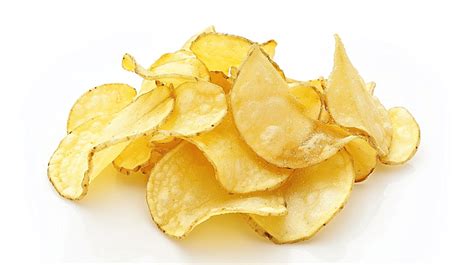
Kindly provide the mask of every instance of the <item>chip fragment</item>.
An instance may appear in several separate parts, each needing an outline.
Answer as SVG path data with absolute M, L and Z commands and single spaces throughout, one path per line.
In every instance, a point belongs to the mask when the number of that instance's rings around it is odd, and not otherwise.
M 301 168 L 316 164 L 330 157 L 356 136 L 343 136 L 337 133 L 331 125 L 312 120 L 305 115 L 303 109 L 291 95 L 287 84 L 268 57 L 264 54 L 258 46 L 254 46 L 247 59 L 242 66 L 232 89 L 230 98 L 232 111 L 237 129 L 244 140 L 259 156 L 271 163 L 280 167 L 295 168 Z
M 370 142 L 378 152 L 379 156 L 384 156 L 388 154 L 390 144 L 392 136 L 392 128 L 388 112 L 379 101 L 379 100 L 370 94 L 366 87 L 366 84 L 352 64 L 347 55 L 339 36 L 335 35 L 336 47 L 334 57 L 334 66 L 325 90 L 326 100 L 326 105 L 333 120 L 340 125 L 356 132 L 364 132 Z
M 267 162 L 256 155 L 245 143 L 240 137 L 230 113 L 220 122 L 222 123 L 212 130 L 190 139 L 204 154 L 215 168 L 216 173 L 216 177 L 224 189 L 231 193 L 247 193 L 273 189 L 279 186 L 289 177 L 291 170 L 277 167 Z
M 286 214 L 285 202 L 281 196 L 270 194 L 254 194 L 246 196 L 240 195 L 231 195 L 219 186 L 214 176 L 214 169 L 197 147 L 184 141 L 163 157 L 152 171 L 147 184 L 147 202 L 153 220 L 165 234 L 178 238 L 184 237 L 195 227 L 213 216 L 232 213 L 249 213 L 268 216 Z
M 108 114 L 112 114 L 120 110 L 132 102 L 136 95 L 136 90 L 129 85 L 116 83 L 117 84 L 105 84 L 89 90 L 78 99 L 73 106 L 70 111 L 67 123 L 67 131 L 70 132 L 88 120 L 101 115 Z
M 420 129 L 418 124 L 414 118 L 408 110 L 402 107 L 394 107 L 389 110 L 389 113 L 393 128 L 393 136 L 389 152 L 386 157 L 380 157 L 380 161 L 385 164 L 394 165 L 403 164 L 412 158 L 416 152 L 420 143 Z
M 288 214 L 283 216 L 265 216 L 250 215 L 250 224 L 255 228 L 256 232 L 278 244 L 298 242 L 310 238 L 324 226 L 342 209 L 348 198 L 352 189 L 355 175 L 350 156 L 343 149 L 329 159 L 316 165 L 301 169 L 295 170 L 289 181 L 281 188 L 278 191 L 282 193 L 285 198 L 287 205 Z
M 99 116 L 84 123 L 67 135 L 61 142 L 51 158 L 48 167 L 48 177 L 59 194 L 68 199 L 77 200 L 85 196 L 89 185 L 96 176 L 119 155 L 132 139 L 150 134 L 166 119 L 173 109 L 174 100 L 169 97 L 170 92 L 164 89 L 156 89 L 139 97 L 126 107 L 117 113 Z

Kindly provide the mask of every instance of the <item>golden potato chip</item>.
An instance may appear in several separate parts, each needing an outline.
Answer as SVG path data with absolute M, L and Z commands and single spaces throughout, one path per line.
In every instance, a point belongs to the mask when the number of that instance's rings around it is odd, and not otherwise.
M 259 156 L 271 163 L 280 167 L 301 168 L 313 165 L 326 159 L 334 154 L 355 136 L 342 136 L 333 129 L 334 126 L 311 120 L 304 114 L 304 110 L 291 95 L 287 83 L 278 72 L 268 57 L 262 52 L 260 48 L 255 46 L 242 66 L 232 89 L 230 98 L 233 115 L 237 129 L 244 140 Z
M 190 47 L 191 51 L 206 65 L 209 71 L 220 71 L 227 74 L 231 66 L 239 67 L 246 58 L 250 49 L 254 43 L 247 39 L 239 36 L 215 33 L 204 33 L 198 36 L 192 43 Z M 261 45 L 262 47 L 268 55 L 273 56 L 275 52 L 276 42 L 272 40 Z
M 317 92 L 316 88 L 309 85 L 303 84 L 294 83 L 289 85 L 290 89 L 290 94 L 295 98 L 297 102 L 301 104 L 304 110 L 303 113 L 309 118 L 314 121 L 318 121 L 323 107 L 321 100 L 320 94 Z
M 117 158 L 113 162 L 114 167 L 122 173 L 126 174 L 137 171 L 144 165 L 149 161 L 153 147 L 150 142 L 151 136 L 143 136 L 136 139 L 132 140 Z
M 88 91 L 79 98 L 70 110 L 67 126 L 67 131 L 70 132 L 88 120 L 101 115 L 108 114 L 112 114 L 122 109 L 130 103 L 131 103 L 136 95 L 135 89 L 125 84 L 107 84 L 98 86 Z
M 267 217 L 254 215 L 250 215 L 250 222 L 259 234 L 279 244 L 296 242 L 305 240 L 311 237 L 324 226 L 342 209 L 348 198 L 352 189 L 354 178 L 354 171 L 350 157 L 343 149 L 327 160 L 311 167 L 295 170 L 289 181 L 278 191 L 284 195 L 287 206 L 288 214 L 284 216 L 275 216 Z
M 388 154 L 390 144 L 392 136 L 392 127 L 388 113 L 379 100 L 370 94 L 366 88 L 366 84 L 351 63 L 340 39 L 336 34 L 336 48 L 334 56 L 334 66 L 325 91 L 327 108 L 333 120 L 338 124 L 349 129 L 364 133 L 368 136 L 371 143 L 381 156 Z
M 103 115 L 90 120 L 78 127 L 64 138 L 50 160 L 48 167 L 48 176 L 53 185 L 61 196 L 74 200 L 80 199 L 86 194 L 89 185 L 97 175 L 119 155 L 132 139 L 150 134 L 159 126 L 172 111 L 175 99 L 169 98 L 170 92 L 164 89 L 156 89 L 137 98 L 125 108 L 115 114 Z
M 219 71 L 211 71 L 210 74 L 210 82 L 214 84 L 219 85 L 224 91 L 227 95 L 229 93 L 232 86 L 233 82 L 230 78 L 223 73 Z
M 352 158 L 354 166 L 355 176 L 355 182 L 361 182 L 365 180 L 374 170 L 377 164 L 377 151 L 369 144 L 365 138 L 361 137 L 357 137 L 346 145 L 345 148 L 346 150 Z
M 220 86 L 204 81 L 199 81 L 195 82 L 188 82 L 181 85 L 173 90 L 176 102 L 173 112 L 167 120 L 159 129 L 159 133 L 165 135 L 188 137 L 210 130 L 219 124 L 227 112 L 227 104 L 224 92 Z
M 420 129 L 418 124 L 414 118 L 408 110 L 402 107 L 394 107 L 389 110 L 389 113 L 393 128 L 393 136 L 388 155 L 384 157 L 380 157 L 380 161 L 385 164 L 393 165 L 397 165 L 405 163 L 413 157 L 417 150 L 420 142 Z
M 276 167 L 257 156 L 245 143 L 240 137 L 230 113 L 229 113 L 215 129 L 190 139 L 204 154 L 215 168 L 216 173 L 216 177 L 222 186 L 230 193 L 246 193 L 273 189 L 280 185 L 287 179 L 291 172 L 291 170 Z
M 190 47 L 193 41 L 200 35 L 204 33 L 215 33 L 216 31 L 214 26 L 212 25 L 208 27 L 204 29 L 204 30 L 188 39 L 183 46 L 182 49 L 186 50 L 190 50 Z
M 163 157 L 154 168 L 150 175 L 147 186 L 147 201 L 152 218 L 161 230 L 168 235 L 179 238 L 186 236 L 197 225 L 216 215 L 235 213 L 250 213 L 258 215 L 281 215 L 286 214 L 285 202 L 281 196 L 269 194 L 253 194 L 248 196 L 238 195 L 231 195 L 219 186 L 214 176 L 214 170 L 212 166 L 206 159 L 198 148 L 188 142 L 183 142 Z

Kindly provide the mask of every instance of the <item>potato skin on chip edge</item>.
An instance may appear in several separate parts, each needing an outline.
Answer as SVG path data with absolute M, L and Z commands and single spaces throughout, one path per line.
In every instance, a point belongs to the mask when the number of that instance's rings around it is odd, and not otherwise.
M 283 215 L 287 213 L 283 197 L 276 195 L 264 193 L 257 193 L 249 195 L 231 195 L 219 186 L 214 175 L 214 169 L 199 149 L 189 142 L 184 141 L 164 156 L 153 169 L 148 180 L 146 197 L 149 210 L 153 220 L 164 233 L 175 238 L 182 238 L 188 235 L 196 226 L 214 216 L 233 213 L 249 213 L 268 216 Z
M 48 163 L 48 178 L 58 193 L 63 197 L 72 200 L 78 200 L 84 197 L 87 193 L 89 185 L 93 178 L 97 176 L 106 165 L 105 161 L 110 160 L 110 164 L 115 157 L 119 155 L 129 142 L 134 139 L 141 136 L 151 135 L 161 123 L 163 123 L 169 115 L 174 105 L 174 99 L 164 97 L 170 93 L 163 90 L 154 90 L 135 99 L 136 100 L 119 112 L 109 115 L 103 115 L 88 121 L 66 136 L 61 142 Z M 99 154 L 96 162 L 101 162 L 99 167 L 94 166 L 94 162 L 95 154 Z M 124 130 L 118 130 L 119 127 L 129 127 L 128 131 Z M 143 115 L 139 117 L 129 117 L 136 114 Z M 113 157 L 104 156 L 109 154 L 112 153 Z M 140 114 L 136 111 L 142 107 Z M 94 133 L 93 127 L 98 131 Z M 131 122 L 126 120 L 131 118 Z

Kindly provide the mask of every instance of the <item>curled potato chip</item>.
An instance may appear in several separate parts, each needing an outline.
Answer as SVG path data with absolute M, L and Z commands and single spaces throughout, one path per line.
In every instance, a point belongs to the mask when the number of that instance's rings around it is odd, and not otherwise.
M 159 133 L 165 135 L 187 137 L 195 135 L 210 130 L 219 124 L 227 112 L 227 104 L 224 92 L 220 86 L 204 81 L 197 81 L 184 83 L 173 90 L 176 102 L 173 112 L 167 120 L 159 129 Z
M 190 139 L 204 154 L 213 165 L 216 172 L 216 177 L 225 190 L 231 193 L 246 193 L 273 189 L 280 185 L 287 179 L 291 172 L 291 170 L 276 167 L 257 156 L 245 143 L 240 137 L 230 112 L 215 129 Z
M 78 99 L 70 110 L 67 126 L 67 131 L 70 132 L 88 120 L 101 115 L 108 114 L 112 114 L 120 110 L 132 102 L 136 94 L 136 90 L 128 85 L 126 84 L 120 84 L 107 84 L 95 87 L 84 94 Z
M 385 164 L 393 165 L 397 165 L 405 163 L 413 157 L 417 150 L 420 142 L 420 129 L 418 124 L 414 118 L 408 110 L 402 107 L 394 107 L 389 110 L 389 113 L 393 128 L 393 136 L 389 152 L 386 157 L 380 157 L 380 161 Z
M 247 196 L 239 195 L 231 195 L 219 186 L 214 176 L 214 170 L 212 166 L 206 159 L 198 148 L 188 142 L 183 142 L 163 157 L 153 169 L 149 178 L 147 186 L 147 201 L 150 212 L 154 221 L 163 232 L 174 237 L 181 238 L 185 236 L 197 225 L 216 215 L 235 213 L 250 213 L 258 215 L 284 215 L 286 211 L 284 199 L 280 196 L 269 194 L 255 194 Z
M 355 176 L 355 182 L 361 182 L 365 180 L 374 170 L 377 164 L 377 151 L 369 144 L 365 138 L 361 137 L 357 137 L 346 145 L 345 148 L 346 150 L 352 158 L 354 166 Z
M 281 188 L 278 191 L 284 195 L 287 206 L 288 214 L 284 216 L 271 216 L 267 217 L 254 215 L 250 215 L 250 223 L 260 235 L 268 238 L 274 242 L 279 244 L 296 242 L 305 240 L 311 237 L 324 226 L 342 209 L 348 198 L 352 189 L 354 178 L 354 171 L 350 157 L 343 149 L 329 159 L 316 165 L 309 167 L 295 170 L 289 181 Z
M 132 139 L 150 134 L 168 117 L 173 108 L 174 100 L 169 98 L 170 92 L 165 89 L 156 89 L 137 98 L 129 105 L 117 113 L 99 116 L 86 122 L 67 135 L 61 142 L 51 158 L 48 167 L 48 176 L 53 185 L 60 195 L 68 199 L 77 200 L 82 198 L 87 192 L 89 185 L 97 175 L 119 155 Z
M 137 63 L 133 56 L 125 54 L 122 61 L 122 65 L 125 70 L 133 72 L 145 79 L 142 84 L 140 94 L 145 93 L 156 87 L 155 81 L 169 85 L 176 87 L 183 83 L 199 79 L 201 80 L 210 81 L 209 73 L 205 65 L 198 59 L 195 56 L 192 52 L 184 50 L 180 50 L 173 53 L 169 53 L 165 54 L 152 64 L 149 69 L 146 69 Z
M 328 125 L 311 119 L 304 115 L 304 110 L 291 95 L 287 84 L 269 59 L 258 47 L 254 47 L 240 69 L 238 76 L 231 91 L 231 107 L 237 129 L 244 140 L 259 156 L 271 163 L 280 167 L 301 168 L 316 164 L 326 159 L 334 154 L 355 136 L 342 136 L 334 129 L 335 125 Z
M 313 86 L 302 84 L 294 83 L 289 85 L 290 89 L 290 93 L 296 100 L 299 103 L 303 106 L 304 112 L 305 115 L 312 120 L 315 121 L 319 120 L 319 119 L 323 106 L 319 92 L 317 92 L 316 88 L 312 87 Z
M 204 33 L 198 36 L 192 43 L 190 47 L 191 51 L 206 65 L 209 71 L 220 71 L 227 74 L 231 66 L 239 67 L 246 58 L 250 49 L 254 43 L 247 39 L 239 36 L 215 33 L 209 32 L 211 33 Z M 275 52 L 276 42 L 272 40 L 261 45 L 262 49 L 264 49 L 267 54 L 273 56 Z
M 151 136 L 143 136 L 136 139 L 130 142 L 127 146 L 113 162 L 114 167 L 122 173 L 127 174 L 138 171 L 139 169 L 149 161 L 151 154 L 153 148 L 150 142 Z
M 339 36 L 336 35 L 336 48 L 334 56 L 334 66 L 325 91 L 327 108 L 333 120 L 338 124 L 351 130 L 360 131 L 364 132 L 380 156 L 384 156 L 388 154 L 390 144 L 392 136 L 392 127 L 388 113 L 379 100 L 370 94 L 366 87 L 366 84 L 353 66 L 348 57 Z

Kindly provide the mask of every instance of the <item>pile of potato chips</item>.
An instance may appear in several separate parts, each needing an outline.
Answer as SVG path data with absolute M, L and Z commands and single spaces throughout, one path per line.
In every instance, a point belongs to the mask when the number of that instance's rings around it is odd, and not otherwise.
M 405 108 L 395 107 L 387 110 L 373 94 L 376 83 L 366 83 L 352 64 L 339 37 L 335 35 L 334 67 L 329 77 L 303 81 L 288 78 L 273 60 L 276 44 L 273 40 L 260 44 L 242 37 L 218 33 L 211 27 L 187 41 L 179 51 L 164 54 L 148 68 L 140 66 L 130 54 L 124 54 L 122 67 L 144 78 L 140 92 L 125 84 L 106 84 L 90 90 L 79 98 L 70 111 L 67 126 L 68 133 L 52 156 L 48 168 L 49 179 L 60 195 L 71 200 L 79 200 L 85 196 L 91 183 L 111 163 L 123 174 L 139 171 L 148 176 L 146 198 L 152 218 L 165 234 L 178 238 L 186 236 L 197 225 L 216 215 L 235 213 L 246 214 L 250 225 L 261 235 L 277 243 L 297 242 L 311 237 L 333 217 L 344 206 L 355 182 L 363 181 L 372 173 L 378 162 L 391 165 L 403 164 L 415 154 L 420 141 L 420 131 L 417 122 Z

